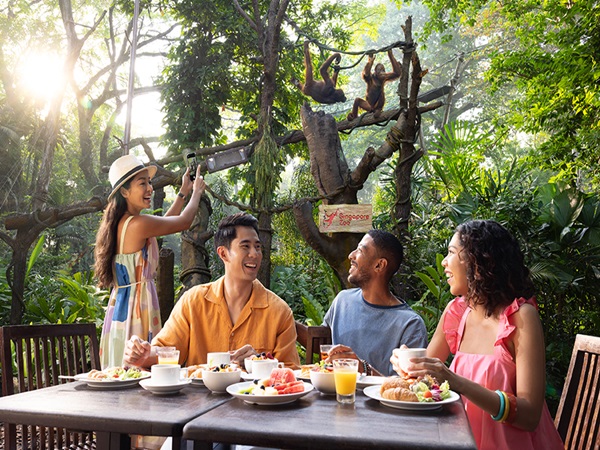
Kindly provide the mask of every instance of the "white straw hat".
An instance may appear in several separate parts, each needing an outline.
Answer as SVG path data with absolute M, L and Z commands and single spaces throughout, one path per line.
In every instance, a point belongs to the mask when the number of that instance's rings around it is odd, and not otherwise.
M 121 187 L 130 179 L 143 170 L 148 170 L 150 178 L 153 178 L 157 171 L 157 167 L 153 165 L 145 166 L 136 156 L 130 155 L 126 155 L 119 158 L 113 162 L 109 170 L 109 180 L 112 186 L 112 191 L 108 197 L 109 201 Z

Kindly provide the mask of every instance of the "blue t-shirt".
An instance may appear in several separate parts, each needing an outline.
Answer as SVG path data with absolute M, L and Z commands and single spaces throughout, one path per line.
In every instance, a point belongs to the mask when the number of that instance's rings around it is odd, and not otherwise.
M 413 348 L 427 348 L 427 333 L 424 320 L 404 302 L 393 306 L 381 306 L 368 303 L 364 298 L 360 288 L 342 290 L 334 300 L 324 319 L 324 324 L 330 327 L 332 332 L 332 341 L 334 345 L 341 344 L 352 348 L 358 357 L 365 360 L 384 375 L 395 375 L 390 359 L 393 349 L 398 348 L 403 344 Z

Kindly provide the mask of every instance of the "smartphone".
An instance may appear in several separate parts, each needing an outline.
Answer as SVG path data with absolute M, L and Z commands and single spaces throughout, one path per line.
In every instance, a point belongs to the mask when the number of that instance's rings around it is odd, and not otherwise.
M 191 181 L 195 181 L 196 175 L 198 164 L 197 158 L 195 152 L 191 151 L 190 151 L 185 155 L 185 159 L 186 165 L 189 169 L 189 176 L 191 180 Z

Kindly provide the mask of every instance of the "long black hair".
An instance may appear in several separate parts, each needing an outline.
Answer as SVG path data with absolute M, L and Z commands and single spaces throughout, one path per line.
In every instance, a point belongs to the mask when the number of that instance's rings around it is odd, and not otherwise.
M 119 189 L 111 199 L 105 209 L 96 237 L 95 252 L 95 276 L 98 281 L 99 287 L 104 288 L 110 287 L 114 282 L 113 262 L 117 249 L 117 237 L 118 225 L 127 210 L 127 201 L 122 195 Z M 131 178 L 122 187 L 126 189 L 130 188 Z

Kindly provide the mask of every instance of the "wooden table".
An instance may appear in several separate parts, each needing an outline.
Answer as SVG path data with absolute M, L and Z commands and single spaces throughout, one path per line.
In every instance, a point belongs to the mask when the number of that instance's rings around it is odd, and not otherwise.
M 0 398 L 0 422 L 47 426 L 65 427 L 74 430 L 96 431 L 98 450 L 130 450 L 130 434 L 137 434 L 155 436 L 173 436 L 173 449 L 179 448 L 184 425 L 194 418 L 232 399 L 228 394 L 213 394 L 203 386 L 188 386 L 176 395 L 158 397 L 138 386 L 131 388 L 115 390 L 102 390 L 92 389 L 82 382 L 74 382 L 17 394 Z
M 325 449 L 338 448 L 362 450 L 371 448 L 386 449 L 476 449 L 468 420 L 461 401 L 443 406 L 441 410 L 425 412 L 404 411 L 387 407 L 357 391 L 356 403 L 350 406 L 337 404 L 335 396 L 326 396 L 315 391 L 291 404 L 266 406 L 250 405 L 239 399 L 226 403 L 194 419 L 185 426 L 183 434 L 185 439 L 194 440 L 196 450 L 211 448 L 211 442 L 215 442 L 295 449 Z

